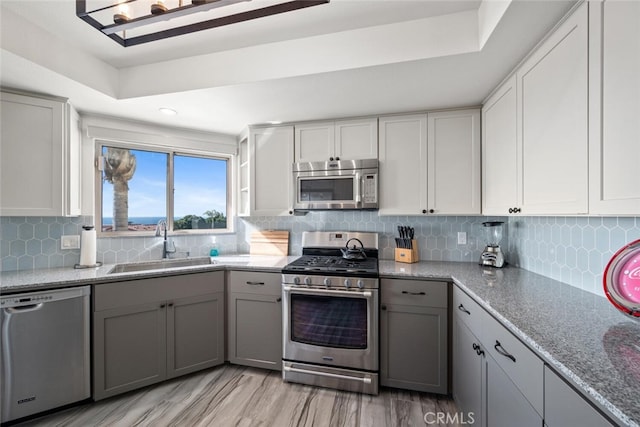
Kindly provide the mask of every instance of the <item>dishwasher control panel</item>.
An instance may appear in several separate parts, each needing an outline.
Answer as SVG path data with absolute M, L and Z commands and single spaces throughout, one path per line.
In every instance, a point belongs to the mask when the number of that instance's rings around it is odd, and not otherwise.
M 4 306 L 10 304 L 20 304 L 32 302 L 35 303 L 43 302 L 52 300 L 53 297 L 50 295 L 40 295 L 42 296 L 19 297 L 13 298 L 9 297 L 0 301 L 0 305 Z
M 3 295 L 0 299 L 0 307 L 2 308 L 17 307 L 57 301 L 84 296 L 90 292 L 88 287 L 78 287 L 76 288 L 70 288 L 42 291 L 31 292 L 19 294 L 7 295 Z

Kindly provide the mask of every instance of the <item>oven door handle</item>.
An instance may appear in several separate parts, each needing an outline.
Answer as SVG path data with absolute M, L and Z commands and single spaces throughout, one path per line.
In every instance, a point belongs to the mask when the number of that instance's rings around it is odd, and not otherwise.
M 365 384 L 371 384 L 372 380 L 369 376 L 361 378 L 345 375 L 323 372 L 309 370 L 284 366 L 283 369 L 288 372 L 292 372 L 297 373 L 314 375 L 334 378 L 355 381 L 359 381 Z
M 372 298 L 372 292 L 368 291 L 357 292 L 351 291 L 327 290 L 323 289 L 319 290 L 317 289 L 297 288 L 299 287 L 284 286 L 283 289 L 286 292 L 304 293 L 318 295 L 332 295 L 353 297 L 357 297 L 362 296 L 366 298 Z

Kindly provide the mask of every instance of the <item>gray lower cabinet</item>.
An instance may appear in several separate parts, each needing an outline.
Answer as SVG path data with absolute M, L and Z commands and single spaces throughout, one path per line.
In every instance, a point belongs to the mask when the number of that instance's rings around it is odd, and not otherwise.
M 514 426 L 523 427 L 540 427 L 542 424 L 542 417 L 536 412 L 531 404 L 511 379 L 493 358 L 488 353 L 486 356 L 486 424 L 483 425 L 494 427 L 510 427 Z
M 549 367 L 545 366 L 544 373 L 544 379 L 545 395 L 544 399 L 545 423 L 548 427 L 578 426 L 583 427 L 603 427 L 616 425 L 612 423 L 589 403 L 585 399 L 554 372 Z
M 93 399 L 98 400 L 188 373 L 224 363 L 224 271 L 154 278 L 95 285 L 93 295 Z
M 454 285 L 453 294 L 453 365 L 452 369 L 453 387 L 452 393 L 459 410 L 469 419 L 473 419 L 476 425 L 483 427 L 542 426 L 543 404 L 543 363 L 533 352 L 508 331 L 459 288 Z
M 484 391 L 485 386 L 486 366 L 485 353 L 479 345 L 479 341 L 464 323 L 454 316 L 453 321 L 452 354 L 452 393 L 455 401 L 465 417 L 470 423 L 479 427 L 484 427 L 486 423 L 485 417 L 486 395 Z
M 448 393 L 448 317 L 447 313 L 449 284 L 445 282 L 417 280 L 393 279 L 382 278 L 381 283 L 380 348 L 380 384 L 385 386 L 444 394 Z
M 228 294 L 227 298 L 228 310 L 228 357 L 230 362 L 236 364 L 278 370 L 282 370 L 282 321 L 281 274 L 265 272 L 232 271 L 228 272 Z

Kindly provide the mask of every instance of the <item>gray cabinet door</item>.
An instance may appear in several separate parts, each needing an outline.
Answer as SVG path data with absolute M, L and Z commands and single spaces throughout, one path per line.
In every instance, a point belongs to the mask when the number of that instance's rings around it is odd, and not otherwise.
M 167 302 L 167 377 L 171 378 L 224 363 L 224 292 L 212 294 L 185 298 Z
M 531 404 L 492 357 L 487 352 L 486 359 L 486 367 L 487 371 L 486 380 L 486 425 L 492 427 L 510 427 L 514 426 L 525 427 L 540 427 L 542 424 L 542 418 L 536 411 Z
M 604 427 L 613 425 L 597 410 L 582 397 L 569 385 L 549 368 L 545 366 L 544 373 L 544 384 L 545 388 L 544 399 L 544 412 L 545 424 L 551 427 L 575 426 L 586 427 Z
M 446 394 L 448 390 L 447 333 L 447 308 L 441 308 L 398 305 L 382 303 L 380 322 L 381 350 L 380 358 L 381 366 L 381 374 L 380 381 L 381 385 L 406 389 Z
M 239 271 L 231 271 L 229 275 L 227 304 L 228 310 L 228 358 L 231 363 L 249 366 L 278 370 L 282 370 L 282 332 L 281 275 L 276 273 Z
M 232 293 L 229 297 L 229 313 L 228 320 L 229 359 L 230 363 L 277 370 L 282 370 L 282 305 L 280 296 L 239 293 Z
M 93 398 L 97 400 L 165 380 L 166 376 L 166 310 L 165 303 L 154 302 L 139 305 L 94 312 L 94 356 L 94 386 Z
M 484 396 L 483 389 L 485 369 L 484 351 L 478 340 L 460 319 L 454 318 L 453 343 L 452 348 L 453 356 L 452 361 L 453 395 L 458 408 L 468 420 L 474 420 L 474 425 L 481 427 L 485 426 L 483 398 Z

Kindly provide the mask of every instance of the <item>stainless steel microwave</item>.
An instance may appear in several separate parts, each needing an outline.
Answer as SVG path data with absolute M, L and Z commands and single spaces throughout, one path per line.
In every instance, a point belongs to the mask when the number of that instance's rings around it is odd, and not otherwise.
M 293 164 L 294 210 L 333 210 L 378 209 L 378 159 L 365 159 L 363 160 L 344 160 L 324 162 L 302 162 Z

